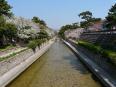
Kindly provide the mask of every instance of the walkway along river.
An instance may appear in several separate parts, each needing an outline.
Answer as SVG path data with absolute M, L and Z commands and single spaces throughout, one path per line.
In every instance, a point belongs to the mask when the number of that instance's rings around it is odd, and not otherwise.
M 34 63 L 24 72 L 12 82 L 6 87 L 101 87 L 101 85 L 94 80 L 92 79 L 91 75 L 88 71 L 74 54 L 67 46 L 60 41 L 56 41 L 48 51 L 39 59 Z

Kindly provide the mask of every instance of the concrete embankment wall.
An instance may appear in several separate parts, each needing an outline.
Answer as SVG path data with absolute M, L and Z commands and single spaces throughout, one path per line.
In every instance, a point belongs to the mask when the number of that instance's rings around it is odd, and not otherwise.
M 41 56 L 50 48 L 53 43 L 53 41 L 50 41 L 49 44 L 48 44 L 42 48 L 40 48 L 42 49 L 38 51 L 33 55 L 29 57 L 29 58 L 22 62 L 18 65 L 4 74 L 0 77 L 0 87 L 4 87 L 8 84 L 18 76 L 25 70 L 33 63 Z
M 87 56 L 77 50 L 76 48 L 66 41 L 63 40 L 64 43 L 70 48 L 71 48 L 71 50 L 75 52 L 77 55 L 78 57 L 79 55 L 80 60 L 84 63 L 95 76 L 105 85 L 103 86 L 110 87 L 116 87 L 116 81 L 110 77 L 107 73 L 108 72 L 106 72 L 93 62 L 91 60 L 90 61 L 88 57 L 87 59 Z
M 80 40 L 82 40 L 92 43 L 96 43 L 100 45 L 104 48 L 109 49 L 107 48 L 114 50 L 116 50 L 116 45 L 115 47 L 116 39 L 116 33 L 103 33 L 98 32 L 94 33 L 82 33 L 80 36 Z

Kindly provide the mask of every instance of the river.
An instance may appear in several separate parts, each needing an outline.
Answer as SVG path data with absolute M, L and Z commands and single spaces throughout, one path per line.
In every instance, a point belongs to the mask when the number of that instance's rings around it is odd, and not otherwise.
M 56 41 L 46 53 L 42 56 L 26 70 L 18 77 L 6 87 L 100 87 L 102 86 L 91 77 L 91 74 L 80 61 L 70 49 L 64 44 L 60 41 Z

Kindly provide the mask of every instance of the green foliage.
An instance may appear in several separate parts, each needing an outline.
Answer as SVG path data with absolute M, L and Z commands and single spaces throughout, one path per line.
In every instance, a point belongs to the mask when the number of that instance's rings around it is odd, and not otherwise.
M 35 39 L 37 40 L 33 40 L 29 41 L 28 46 L 28 48 L 30 48 L 35 51 L 35 49 L 38 45 L 39 49 L 40 47 L 42 44 L 42 43 L 46 42 L 46 39 Z
M 60 30 L 59 33 L 58 33 L 61 38 L 65 39 L 64 31 L 65 32 L 67 30 L 69 29 L 67 29 L 63 26 Z
M 101 53 L 102 50 L 100 46 L 95 46 L 94 44 L 87 42 L 83 41 L 79 41 L 78 44 L 90 50 L 95 53 Z
M 18 54 L 27 50 L 28 49 L 24 49 L 18 52 L 13 53 L 5 57 L 0 57 L 0 61 L 7 60 L 5 59 L 11 58 L 15 58 L 13 56 L 17 55 Z
M 15 25 L 10 23 L 6 23 L 3 30 L 3 35 L 10 40 L 11 40 L 16 37 L 17 33 L 17 29 Z
M 47 41 L 45 39 L 41 39 L 41 42 L 44 43 Z
M 91 20 L 92 18 L 92 12 L 88 11 L 86 11 L 81 13 L 80 12 L 79 17 L 81 17 L 81 19 L 83 19 L 87 21 Z
M 65 38 L 64 32 L 68 30 L 76 29 L 80 27 L 78 23 L 73 23 L 71 24 L 67 24 L 69 25 L 62 26 L 59 32 L 59 36 L 63 38 Z
M 49 37 L 48 33 L 44 30 L 39 30 L 41 31 L 37 34 L 39 34 L 38 38 L 41 39 L 48 39 Z
M 39 48 L 43 42 L 41 39 L 37 39 L 36 42 L 38 46 Z
M 6 23 L 5 28 L 5 32 L 7 37 L 9 38 L 13 38 L 14 37 L 15 38 L 17 34 L 17 29 L 15 25 L 11 23 Z
M 92 23 L 101 21 L 101 18 L 92 18 L 91 21 Z
M 72 23 L 71 28 L 72 29 L 76 29 L 80 27 L 79 23 L 77 21 L 76 23 Z
M 0 51 L 5 51 L 14 47 L 16 46 L 10 45 L 7 46 L 2 46 L 0 47 Z
M 39 23 L 41 25 L 46 26 L 46 24 L 44 20 L 40 20 Z
M 91 24 L 89 22 L 85 21 L 81 21 L 80 24 L 81 27 L 87 29 Z
M 40 32 L 35 29 L 32 29 L 30 25 L 28 25 L 26 26 L 24 22 L 25 22 L 23 18 L 18 19 L 17 21 L 20 21 L 22 26 L 18 26 L 14 25 L 13 23 L 8 23 L 9 21 L 6 22 L 6 16 L 11 17 L 12 14 L 11 11 L 10 12 L 11 7 L 7 2 L 7 0 L 0 0 L 0 47 L 7 46 L 5 45 L 15 44 L 16 40 L 17 41 L 23 40 L 22 41 L 27 43 L 28 41 L 29 43 L 29 45 L 28 46 L 33 49 L 35 48 L 34 45 L 35 47 L 37 43 L 35 42 L 37 41 L 29 41 L 32 40 L 41 39 L 45 40 L 49 39 L 49 36 L 48 33 L 43 29 L 42 28 Z M 43 28 L 47 27 L 45 21 L 41 20 L 37 17 L 35 17 L 37 16 L 33 17 L 32 21 L 36 23 L 37 23 L 38 26 Z M 42 42 L 43 41 L 38 41 L 38 47 Z M 22 27 L 19 29 L 16 28 L 19 27 L 17 28 Z
M 113 29 L 115 27 L 116 30 L 116 4 L 114 5 L 113 5 L 109 11 L 108 16 L 106 18 L 105 26 L 110 29 Z
M 16 33 L 14 27 L 15 29 L 14 25 L 13 25 L 6 23 L 6 21 L 4 17 L 6 16 L 11 17 L 12 13 L 11 10 L 10 12 L 11 7 L 7 2 L 6 0 L 0 0 L 0 43 L 2 47 L 3 45 L 8 44 L 8 41 L 6 40 L 10 40 L 10 42 L 12 38 Z
M 92 14 L 93 13 L 89 11 L 85 11 L 85 12 L 80 13 L 78 16 L 82 19 L 84 20 L 80 22 L 80 25 L 81 27 L 86 29 L 87 30 L 89 26 L 90 26 L 96 22 L 99 21 L 101 21 L 101 18 L 94 18 Z
M 37 41 L 33 40 L 31 41 L 29 41 L 28 46 L 28 48 L 31 48 L 34 52 L 36 48 L 38 44 L 37 45 Z
M 0 39 L 3 35 L 5 26 L 5 22 L 6 22 L 3 16 L 0 16 Z
M 38 18 L 39 17 L 34 16 L 32 19 L 32 21 L 39 24 L 41 29 L 45 29 L 43 28 L 47 26 L 46 25 L 45 21 Z
M 34 16 L 32 19 L 33 22 L 38 23 L 39 23 L 40 19 L 38 17 Z
M 0 16 L 5 15 L 5 16 L 9 16 L 9 18 L 12 14 L 10 10 L 11 8 L 11 7 L 6 0 L 0 0 Z
M 2 45 L 3 47 L 3 45 L 7 45 L 8 43 L 12 43 L 12 40 L 16 38 L 17 33 L 17 29 L 15 25 L 11 23 L 6 23 L 5 18 L 4 20 L 4 16 L 0 16 L 0 41 Z
M 18 34 L 18 38 L 19 37 L 27 43 L 28 42 L 31 40 L 36 40 L 36 41 L 39 47 L 40 43 L 38 42 L 42 42 L 38 40 L 45 40 L 43 39 L 48 40 L 49 38 L 49 36 L 47 32 L 43 29 L 39 31 L 39 32 L 34 29 L 25 29 L 23 32 Z
M 0 27 L 3 26 L 4 26 L 4 25 L 6 21 L 5 22 L 4 16 L 0 16 Z
M 100 45 L 96 45 L 85 41 L 80 41 L 77 43 L 81 46 L 82 46 L 95 53 L 99 53 L 100 54 L 104 57 L 110 58 L 112 62 L 116 64 L 116 52 L 111 50 L 103 49 Z

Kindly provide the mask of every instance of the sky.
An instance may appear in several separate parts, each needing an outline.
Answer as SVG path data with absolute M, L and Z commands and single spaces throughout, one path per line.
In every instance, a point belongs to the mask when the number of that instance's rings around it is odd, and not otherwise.
M 12 11 L 15 15 L 16 16 L 20 16 L 31 19 L 33 16 L 37 16 L 41 19 L 45 20 L 48 26 L 56 30 L 60 28 L 62 26 L 67 24 L 71 24 L 72 23 L 81 21 L 81 20 L 78 16 L 78 14 L 84 11 L 90 11 L 92 12 L 94 17 L 99 17 L 104 19 L 107 15 L 108 11 L 111 7 L 111 6 L 115 4 L 116 2 L 115 0 L 7 0 L 9 4 L 13 7 L 12 10 Z

